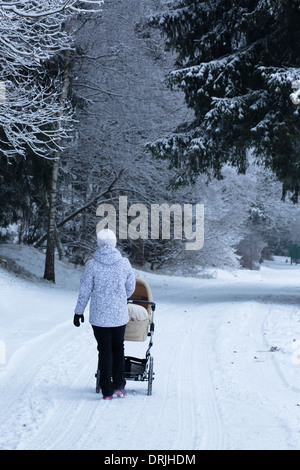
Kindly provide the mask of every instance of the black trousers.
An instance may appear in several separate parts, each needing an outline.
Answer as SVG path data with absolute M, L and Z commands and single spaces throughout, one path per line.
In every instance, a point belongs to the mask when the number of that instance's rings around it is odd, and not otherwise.
M 124 389 L 126 384 L 125 377 L 124 341 L 124 337 L 126 325 L 118 327 L 100 327 L 92 325 L 95 337 L 97 342 L 98 356 L 98 367 L 100 370 L 100 388 L 101 386 L 103 396 L 108 396 L 113 395 L 114 390 L 119 389 Z

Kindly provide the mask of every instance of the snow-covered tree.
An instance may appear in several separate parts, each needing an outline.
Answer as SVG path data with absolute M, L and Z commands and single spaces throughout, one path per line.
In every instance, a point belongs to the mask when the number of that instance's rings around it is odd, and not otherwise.
M 61 188 L 64 202 L 68 200 L 69 204 L 60 205 L 63 220 L 77 208 L 83 207 L 105 191 L 116 177 L 123 171 L 113 188 L 105 197 L 113 203 L 118 200 L 118 195 L 128 195 L 128 204 L 142 203 L 148 206 L 152 203 L 175 202 L 174 195 L 168 191 L 168 166 L 166 162 L 158 161 L 154 162 L 150 154 L 145 152 L 144 146 L 146 141 L 172 129 L 173 125 L 191 113 L 185 108 L 183 93 L 174 94 L 164 86 L 165 74 L 172 63 L 171 54 L 164 52 L 164 45 L 158 31 L 151 28 L 146 33 L 142 27 L 147 13 L 157 9 L 158 0 L 112 0 L 103 4 L 101 18 L 94 17 L 80 28 L 76 36 L 77 53 L 73 73 L 75 78 L 72 82 L 73 89 L 80 100 L 76 113 L 75 136 L 66 151 L 67 155 L 61 175 L 65 182 Z M 96 201 L 61 228 L 61 238 L 69 255 L 78 262 L 90 255 L 94 247 Z M 166 258 L 163 252 L 167 244 L 154 248 L 152 241 L 129 240 L 122 242 L 122 246 L 135 262 L 142 263 L 155 261 L 155 267 Z M 99 197 L 98 205 L 103 198 Z
M 63 145 L 70 132 L 73 119 L 69 98 L 70 52 L 73 47 L 73 21 L 77 13 L 87 11 L 99 11 L 102 0 L 89 0 L 85 2 L 74 0 L 54 0 L 38 2 L 34 0 L 18 0 L 10 2 L 0 2 L 0 52 L 3 59 L 0 68 L 0 81 L 5 84 L 5 101 L 0 107 L 0 155 L 8 160 L 20 156 L 25 156 L 28 152 L 52 160 L 50 181 L 47 250 L 44 278 L 55 281 L 54 262 L 56 223 L 56 196 L 60 154 L 63 149 Z M 61 68 L 55 66 L 51 72 L 52 63 L 60 56 Z
M 193 181 L 202 173 L 220 177 L 225 162 L 235 166 L 239 172 L 245 172 L 247 167 L 247 149 L 253 148 L 258 160 L 273 171 L 283 184 L 283 192 L 292 191 L 294 200 L 298 198 L 300 176 L 299 153 L 299 110 L 293 107 L 289 98 L 291 82 L 300 76 L 300 16 L 299 1 L 295 0 L 255 0 L 231 1 L 217 0 L 204 2 L 199 0 L 166 1 L 165 10 L 149 19 L 149 23 L 160 28 L 166 38 L 166 47 L 175 51 L 177 58 L 175 63 L 176 69 L 169 73 L 168 81 L 170 86 L 184 91 L 187 105 L 194 111 L 195 119 L 179 127 L 170 135 L 148 145 L 155 156 L 172 160 L 171 165 L 178 170 L 176 185 Z
M 103 2 L 99 1 L 81 2 L 72 0 L 54 0 L 38 2 L 31 0 L 0 2 L 0 51 L 1 55 L 0 74 L 0 80 L 5 86 L 6 101 L 0 107 L 1 146 L 0 153 L 9 159 L 18 155 L 24 156 L 29 148 L 35 155 L 47 158 L 54 158 L 56 153 L 62 150 L 62 143 L 68 135 L 72 118 L 70 110 L 66 100 L 62 104 L 61 97 L 62 89 L 61 76 L 52 76 L 45 67 L 45 63 L 64 51 L 71 49 L 74 38 L 70 31 L 70 27 L 66 26 L 70 21 L 71 16 L 82 10 L 85 3 L 99 6 Z

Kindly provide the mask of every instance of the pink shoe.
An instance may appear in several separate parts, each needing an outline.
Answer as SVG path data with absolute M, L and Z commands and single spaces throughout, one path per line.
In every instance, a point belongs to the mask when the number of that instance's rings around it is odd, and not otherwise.
M 113 396 L 103 396 L 103 399 L 106 400 L 112 400 L 113 398 Z
M 127 394 L 124 389 L 118 389 L 114 391 L 114 396 L 116 396 L 118 398 L 123 398 L 127 397 Z

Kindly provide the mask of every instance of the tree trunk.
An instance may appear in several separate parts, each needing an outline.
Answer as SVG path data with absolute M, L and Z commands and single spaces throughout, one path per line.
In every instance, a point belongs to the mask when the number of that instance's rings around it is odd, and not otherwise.
M 50 195 L 50 203 L 48 221 L 47 243 L 44 279 L 55 282 L 55 253 L 56 239 L 55 235 L 56 229 L 56 211 L 57 181 L 59 169 L 59 164 L 60 160 L 58 158 L 53 161 L 52 168 L 51 178 Z
M 49 210 L 48 228 L 47 237 L 47 244 L 45 266 L 44 275 L 44 279 L 51 281 L 55 283 L 55 258 L 56 236 L 56 222 L 57 208 L 56 204 L 57 196 L 57 183 L 60 161 L 59 155 L 57 155 L 52 165 L 51 182 L 50 187 Z M 70 50 L 66 50 L 64 54 L 64 64 L 65 62 L 62 91 L 60 98 L 60 110 L 58 114 L 57 127 L 58 129 L 60 125 L 60 118 L 64 111 L 64 108 L 69 89 L 70 54 Z
M 59 260 L 62 260 L 64 257 L 64 250 L 62 245 L 61 242 L 58 229 L 57 230 L 57 226 L 55 226 L 55 238 L 57 250 L 58 250 Z

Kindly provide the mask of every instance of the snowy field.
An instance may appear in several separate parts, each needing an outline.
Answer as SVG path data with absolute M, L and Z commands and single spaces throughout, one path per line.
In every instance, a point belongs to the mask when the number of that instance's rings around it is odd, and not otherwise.
M 155 377 L 152 396 L 146 396 L 147 382 L 127 382 L 128 398 L 106 402 L 95 391 L 96 345 L 86 312 L 86 322 L 78 329 L 72 324 L 81 270 L 57 262 L 57 284 L 53 286 L 34 277 L 43 275 L 43 255 L 32 248 L 0 245 L 0 255 L 14 260 L 34 275 L 29 281 L 0 267 L 0 449 L 37 449 L 170 450 L 233 449 L 300 449 L 300 266 L 290 265 L 283 257 L 264 263 L 261 271 L 229 273 L 218 271 L 213 279 L 195 279 L 136 272 L 149 282 L 156 305 L 154 344 L 152 349 Z M 148 343 L 126 343 L 126 354 L 144 357 Z

